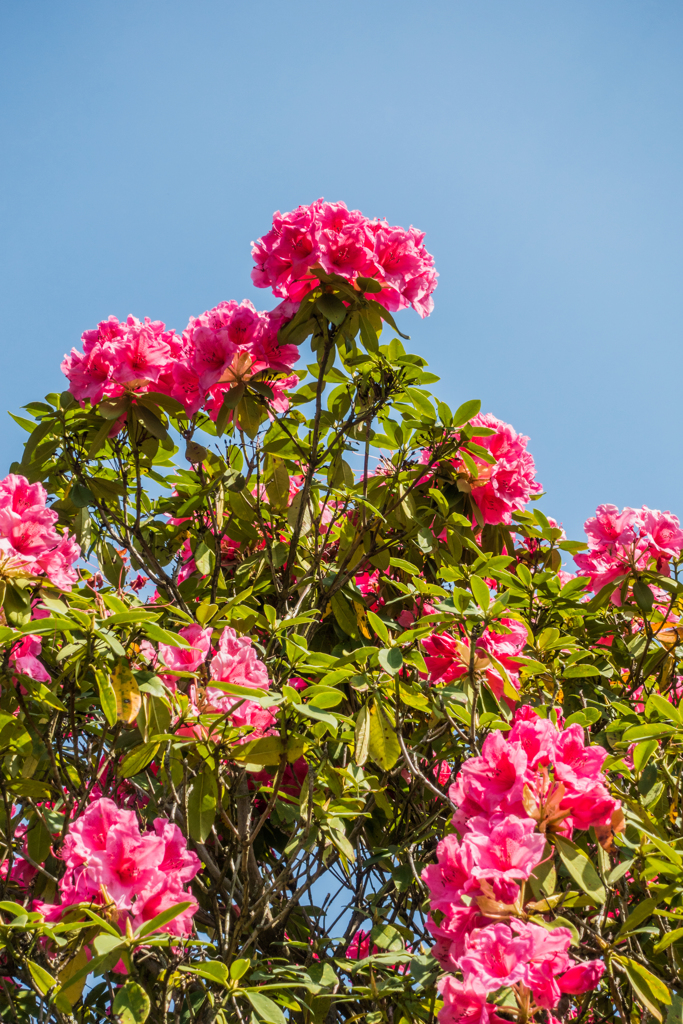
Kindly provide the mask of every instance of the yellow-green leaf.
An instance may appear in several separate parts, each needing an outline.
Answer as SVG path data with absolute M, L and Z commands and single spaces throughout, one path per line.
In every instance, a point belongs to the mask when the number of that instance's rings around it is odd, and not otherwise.
M 386 715 L 379 705 L 375 704 L 370 711 L 369 718 L 370 722 L 368 751 L 369 755 L 379 766 L 382 770 L 387 771 L 393 767 L 401 754 L 401 748 L 394 729 Z

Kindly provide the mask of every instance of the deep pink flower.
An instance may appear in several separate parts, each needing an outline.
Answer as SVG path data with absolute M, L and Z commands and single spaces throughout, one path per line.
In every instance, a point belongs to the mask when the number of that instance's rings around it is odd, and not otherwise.
M 523 792 L 527 762 L 526 754 L 520 745 L 507 743 L 501 731 L 493 731 L 484 741 L 481 756 L 467 760 L 450 789 L 450 799 L 460 808 L 453 821 L 459 825 L 476 814 L 491 814 L 502 804 L 512 807 L 520 804 Z
M 195 623 L 180 630 L 178 634 L 188 641 L 191 646 L 187 647 L 176 647 L 160 643 L 158 651 L 167 667 L 178 671 L 195 672 L 204 661 L 210 649 L 212 629 L 208 628 L 204 629 Z M 174 680 L 174 676 L 169 676 L 170 681 Z
M 600 960 L 593 960 L 582 963 L 577 963 L 558 979 L 559 987 L 562 992 L 574 995 L 583 994 L 597 987 L 605 971 L 605 963 Z

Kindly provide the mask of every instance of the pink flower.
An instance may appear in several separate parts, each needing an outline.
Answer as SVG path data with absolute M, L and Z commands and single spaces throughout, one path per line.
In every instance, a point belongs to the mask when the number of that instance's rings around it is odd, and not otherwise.
M 159 870 L 172 876 L 176 882 L 186 883 L 192 880 L 201 868 L 201 863 L 197 855 L 192 851 L 188 850 L 186 842 L 179 827 L 166 819 L 158 818 L 154 821 L 154 831 L 164 844 L 164 851 L 163 858 L 159 866 Z
M 460 969 L 461 958 L 466 951 L 469 938 L 485 925 L 486 921 L 475 903 L 469 906 L 456 903 L 443 905 L 439 908 L 444 914 L 438 925 L 430 914 L 426 926 L 437 941 L 432 951 L 435 958 L 445 970 L 453 972 Z
M 177 903 L 188 902 L 192 905 L 162 929 L 172 934 L 189 935 L 197 901 L 182 888 L 195 877 L 201 865 L 196 855 L 188 850 L 180 829 L 168 820 L 156 818 L 153 832 L 141 833 L 135 811 L 121 808 L 107 797 L 93 800 L 80 818 L 72 822 L 61 852 L 67 870 L 59 885 L 62 906 L 53 907 L 43 904 L 36 907 L 49 920 L 58 920 L 65 908 L 81 902 L 112 900 L 119 910 L 119 926 L 125 931 L 125 917 L 129 918 L 134 928 Z
M 211 679 L 246 687 L 253 687 L 265 690 L 269 689 L 270 683 L 265 665 L 261 662 L 253 648 L 251 639 L 245 636 L 239 637 L 232 627 L 226 627 L 220 637 L 218 651 L 211 663 Z
M 49 683 L 51 678 L 48 672 L 38 659 L 42 648 L 42 639 L 38 636 L 29 634 L 22 639 L 13 650 L 9 659 L 10 664 L 18 674 L 24 675 L 38 682 Z
M 526 629 L 520 622 L 505 618 L 500 624 L 505 634 L 497 633 L 488 628 L 477 641 L 474 667 L 475 671 L 485 673 L 487 685 L 499 700 L 504 696 L 504 680 L 499 668 L 487 658 L 489 654 L 502 664 L 511 683 L 516 688 L 519 684 L 518 665 L 512 658 L 520 653 L 527 641 Z M 448 634 L 433 634 L 422 641 L 426 654 L 425 659 L 431 682 L 450 683 L 457 679 L 469 674 L 471 662 L 469 637 L 457 639 Z
M 683 535 L 678 518 L 671 513 L 652 510 L 644 506 L 640 511 L 627 507 L 620 512 L 614 505 L 600 505 L 596 511 L 596 515 L 585 522 L 585 528 L 589 543 L 589 551 L 575 555 L 580 575 L 588 577 L 593 590 L 598 590 L 621 577 L 648 569 L 652 569 L 664 575 L 670 575 L 669 560 L 679 557 L 683 546 Z M 612 594 L 612 603 L 621 604 L 620 588 Z
M 371 949 L 370 940 L 370 932 L 360 929 L 354 933 L 349 943 L 346 953 L 347 959 L 363 960 L 367 958 L 371 955 L 380 951 L 374 944 Z
M 460 808 L 453 821 L 457 826 L 476 814 L 491 814 L 502 804 L 509 806 L 521 805 L 527 762 L 526 754 L 519 744 L 507 743 L 501 732 L 495 731 L 485 738 L 481 756 L 469 759 L 463 766 L 449 792 L 450 798 Z
M 485 524 L 511 524 L 513 512 L 522 509 L 532 496 L 541 492 L 542 488 L 535 480 L 535 466 L 533 458 L 527 450 L 528 437 L 517 434 L 512 426 L 490 414 L 479 413 L 471 421 L 473 425 L 492 429 L 495 433 L 477 438 L 477 443 L 486 448 L 496 460 L 493 466 L 476 456 L 472 456 L 478 472 L 474 478 L 464 462 L 458 459 L 449 460 L 455 473 L 471 487 L 471 499 L 478 507 Z M 432 453 L 424 451 L 420 460 L 424 465 L 429 462 Z
M 176 647 L 160 643 L 159 652 L 165 665 L 170 669 L 193 673 L 203 663 L 210 648 L 211 635 L 213 631 L 211 628 L 203 629 L 196 623 L 180 630 L 179 635 L 190 642 L 190 647 Z M 164 680 L 175 686 L 175 678 L 171 674 Z
M 546 843 L 545 836 L 535 831 L 536 822 L 529 818 L 521 818 L 514 815 L 501 813 L 494 815 L 489 819 L 479 815 L 468 822 L 468 832 L 463 844 L 471 851 L 472 871 L 474 878 L 495 881 L 527 879 L 542 859 Z
M 460 959 L 460 965 L 466 977 L 470 974 L 488 992 L 495 991 L 504 986 L 511 986 L 524 979 L 528 960 L 533 949 L 533 939 L 527 927 L 519 922 L 517 926 L 517 935 L 507 924 L 492 924 L 473 933 L 467 941 L 467 951 Z
M 494 1005 L 486 1003 L 487 992 L 483 984 L 475 977 L 468 977 L 465 982 L 460 982 L 450 975 L 438 981 L 438 990 L 443 999 L 444 1004 L 438 1016 L 439 1024 L 503 1024 L 503 1020 L 496 1014 Z
M 460 895 L 477 886 L 477 882 L 472 879 L 472 851 L 470 847 L 460 844 L 455 834 L 449 834 L 437 844 L 437 864 L 428 865 L 423 871 L 422 878 L 430 890 L 430 899 L 433 909 L 441 909 L 459 901 Z

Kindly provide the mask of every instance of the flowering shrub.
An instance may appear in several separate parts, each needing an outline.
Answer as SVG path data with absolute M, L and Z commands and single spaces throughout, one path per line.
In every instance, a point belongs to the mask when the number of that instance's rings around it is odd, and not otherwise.
M 177 333 L 154 321 L 106 319 L 62 363 L 69 389 L 25 407 L 26 448 L 0 487 L 0 1017 L 21 1022 L 157 1024 L 400 1024 L 678 1020 L 683 1002 L 683 819 L 681 815 L 683 532 L 672 514 L 601 506 L 586 525 L 587 542 L 571 540 L 543 510 L 528 439 L 469 400 L 453 411 L 429 392 L 436 380 L 420 356 L 407 351 L 391 312 L 411 305 L 423 316 L 431 310 L 436 273 L 422 236 L 323 201 L 280 215 L 254 248 L 254 279 L 282 300 L 274 310 L 258 313 L 249 302 L 222 301 Z

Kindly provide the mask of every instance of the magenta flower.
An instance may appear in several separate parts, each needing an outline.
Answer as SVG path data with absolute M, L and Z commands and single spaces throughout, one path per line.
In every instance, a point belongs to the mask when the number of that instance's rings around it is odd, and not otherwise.
M 583 994 L 596 988 L 605 971 L 605 963 L 600 960 L 593 960 L 582 963 L 577 963 L 559 978 L 559 987 L 562 992 L 575 995 Z

